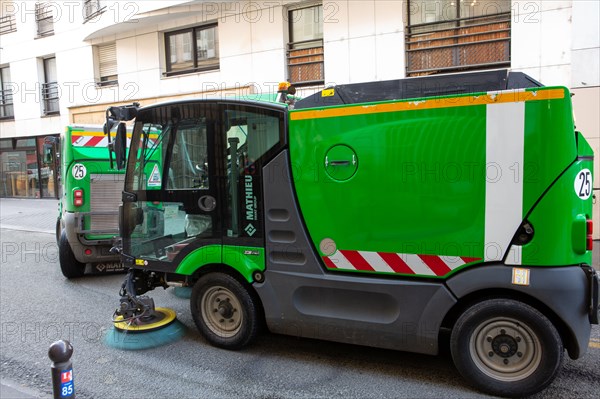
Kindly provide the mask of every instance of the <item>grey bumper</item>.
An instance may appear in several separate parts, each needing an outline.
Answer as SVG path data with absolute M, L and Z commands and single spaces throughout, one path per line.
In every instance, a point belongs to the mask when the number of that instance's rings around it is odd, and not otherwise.
M 80 262 L 85 263 L 108 262 L 120 262 L 120 255 L 110 254 L 110 249 L 112 248 L 114 239 L 91 240 L 85 238 L 85 234 L 81 227 L 84 214 L 80 213 L 75 213 L 65 212 L 62 216 L 62 225 L 66 232 L 68 241 L 75 257 Z M 92 252 L 88 255 L 84 254 L 87 248 Z M 115 238 L 118 237 L 118 233 L 116 233 Z

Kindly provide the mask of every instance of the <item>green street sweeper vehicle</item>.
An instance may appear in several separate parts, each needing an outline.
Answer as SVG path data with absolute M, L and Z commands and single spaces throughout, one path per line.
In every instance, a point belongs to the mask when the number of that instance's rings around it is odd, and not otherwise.
M 59 204 L 59 213 L 56 224 L 56 237 L 59 250 L 59 263 L 63 275 L 68 278 L 80 277 L 84 275 L 87 264 L 91 264 L 94 273 L 124 270 L 118 254 L 109 253 L 119 234 L 118 217 L 118 208 L 121 203 L 121 195 L 124 179 L 124 171 L 119 170 L 112 165 L 106 150 L 108 140 L 101 125 L 69 125 L 61 136 L 58 144 L 60 148 L 61 176 L 62 187 Z
M 457 369 L 476 388 L 495 395 L 520 396 L 535 393 L 550 384 L 560 368 L 565 349 L 574 360 L 586 353 L 592 324 L 598 324 L 598 279 L 592 265 L 592 185 L 593 151 L 574 126 L 570 93 L 564 87 L 545 87 L 522 73 L 499 70 L 474 73 L 343 85 L 327 88 L 302 100 L 273 103 L 227 99 L 174 101 L 140 108 L 111 108 L 109 125 L 135 118 L 120 212 L 121 258 L 129 269 L 117 315 L 138 328 L 146 321 L 155 328 L 163 314 L 152 319 L 153 301 L 143 294 L 157 287 L 192 286 L 191 313 L 198 328 L 210 344 L 234 350 L 248 345 L 265 325 L 271 332 L 434 355 L 446 341 Z M 153 145 L 147 144 L 151 130 L 159 133 Z

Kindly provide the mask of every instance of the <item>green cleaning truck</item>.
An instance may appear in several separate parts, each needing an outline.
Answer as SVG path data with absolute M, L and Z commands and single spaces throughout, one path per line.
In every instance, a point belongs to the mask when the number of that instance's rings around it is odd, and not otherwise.
M 86 125 L 73 125 L 67 127 L 60 139 L 60 153 L 62 190 L 59 203 L 59 214 L 56 224 L 56 237 L 59 249 L 59 262 L 63 275 L 68 278 L 82 277 L 86 270 L 86 264 L 91 264 L 93 272 L 99 273 L 123 270 L 119 255 L 109 252 L 118 236 L 118 208 L 121 203 L 121 195 L 124 179 L 124 172 L 112 166 L 107 151 L 108 137 L 104 134 L 102 126 Z
M 112 123 L 135 118 L 124 187 L 120 223 L 122 262 L 130 269 L 117 313 L 136 325 L 154 304 L 144 293 L 156 287 L 192 286 L 191 312 L 198 329 L 211 344 L 230 349 L 242 348 L 252 342 L 264 324 L 271 332 L 435 355 L 448 344 L 457 369 L 476 388 L 495 395 L 526 396 L 550 385 L 560 368 L 564 350 L 575 360 L 587 351 L 592 324 L 598 324 L 598 279 L 592 265 L 592 188 L 593 152 L 583 136 L 574 128 L 570 92 L 564 87 L 546 87 L 520 72 L 495 71 L 343 85 L 327 88 L 307 98 L 276 103 L 228 99 L 176 101 L 140 108 L 121 117 L 116 107 Z M 154 145 L 147 145 L 150 131 L 158 132 Z

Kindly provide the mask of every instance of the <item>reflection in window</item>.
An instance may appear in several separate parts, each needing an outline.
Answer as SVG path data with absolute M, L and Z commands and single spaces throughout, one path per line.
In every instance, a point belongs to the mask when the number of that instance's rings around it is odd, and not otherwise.
M 219 67 L 219 54 L 218 31 L 217 25 L 206 25 L 165 34 L 166 49 L 167 55 L 167 75 L 179 73 L 186 73 L 205 70 L 215 69 Z
M 279 121 L 278 117 L 268 115 L 264 115 L 253 112 L 233 111 L 226 111 L 229 127 L 227 134 L 227 143 L 231 137 L 236 137 L 239 139 L 238 150 L 238 166 L 243 169 L 249 167 L 258 159 L 270 149 L 279 142 Z
M 208 189 L 208 162 L 207 129 L 206 122 L 203 117 L 202 119 L 184 121 L 179 124 L 176 134 L 172 152 L 172 156 L 170 164 L 167 187 L 170 189 L 193 189 L 195 188 Z
M 261 208 L 260 176 L 257 172 L 265 160 L 269 151 L 280 143 L 280 116 L 264 110 L 244 111 L 240 109 L 225 110 L 226 159 L 227 179 L 227 195 L 225 213 L 225 226 L 228 237 L 260 237 L 262 233 Z

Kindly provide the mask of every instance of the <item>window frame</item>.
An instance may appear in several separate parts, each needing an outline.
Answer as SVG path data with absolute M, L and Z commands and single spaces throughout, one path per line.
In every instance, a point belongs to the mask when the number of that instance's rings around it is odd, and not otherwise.
M 14 120 L 14 105 L 12 89 L 11 87 L 3 88 L 7 85 L 11 84 L 12 80 L 9 66 L 2 66 L 0 69 L 0 106 L 4 111 L 4 116 L 0 115 L 0 120 Z M 4 70 L 8 71 L 9 82 L 4 82 Z M 10 109 L 12 112 L 6 112 L 6 109 Z
M 165 58 L 166 72 L 163 73 L 164 76 L 174 76 L 216 70 L 220 69 L 220 54 L 218 32 L 218 22 L 208 24 L 167 32 L 164 33 L 165 52 Z M 173 70 L 171 59 L 171 51 L 170 38 L 177 35 L 191 32 L 192 60 L 193 64 L 192 68 L 181 70 Z M 204 30 L 208 30 L 210 29 L 215 29 L 216 37 L 216 46 L 215 44 L 216 53 L 215 62 L 209 65 L 199 66 L 198 61 L 198 56 L 197 33 Z
M 324 37 L 308 39 L 298 41 L 294 41 L 293 32 L 294 18 L 292 18 L 292 13 L 302 10 L 306 10 L 319 7 L 321 8 L 321 16 L 323 19 L 323 3 L 319 1 L 310 3 L 292 5 L 286 9 L 287 15 L 287 35 L 286 67 L 287 79 L 297 87 L 319 85 L 325 83 L 324 54 Z M 310 80 L 293 81 L 292 76 L 292 68 L 309 64 L 321 64 L 321 75 L 322 79 Z M 308 50 L 310 54 L 293 55 L 293 51 Z M 308 46 L 302 47 L 295 47 L 299 44 Z M 317 50 L 321 48 L 321 51 L 310 52 L 310 50 Z M 299 63 L 292 62 L 295 59 L 299 60 Z M 321 30 L 322 35 L 324 30 L 322 25 Z M 322 58 L 315 61 L 314 58 Z M 320 23 L 324 24 L 324 20 Z
M 49 74 L 50 70 L 48 64 L 49 60 L 54 59 L 54 65 L 55 71 L 57 74 L 56 67 L 56 56 L 43 58 L 42 61 L 44 81 L 41 85 L 42 106 L 43 106 L 42 112 L 44 116 L 51 116 L 60 115 L 59 92 L 58 87 L 57 76 L 55 80 L 51 80 Z M 56 105 L 56 110 L 53 105 L 54 101 Z
M 54 18 L 52 10 L 50 7 L 50 2 L 46 1 L 47 2 L 35 2 L 35 14 L 37 34 L 38 38 L 50 36 L 54 35 Z M 42 31 L 40 24 L 44 21 L 48 23 L 49 29 Z
M 118 61 L 117 56 L 116 41 L 111 43 L 106 43 L 99 45 L 95 46 L 95 53 L 97 69 L 96 87 L 106 87 L 111 86 L 118 85 Z M 107 64 L 107 59 L 101 56 L 102 52 L 102 48 L 107 48 L 112 45 L 114 48 L 114 61 L 115 67 L 114 74 L 106 75 L 103 76 L 102 72 L 102 63 Z M 114 77 L 114 79 L 107 79 L 111 77 Z M 103 78 L 108 78 L 104 81 Z
M 93 19 L 98 15 L 102 13 L 107 7 L 101 5 L 101 0 L 83 0 L 83 13 L 84 23 L 88 22 L 89 20 Z M 93 10 L 90 13 L 89 10 Z
M 476 8 L 464 13 L 465 5 L 459 3 L 451 4 L 455 9 L 454 15 L 428 22 L 422 21 L 425 13 L 426 0 L 407 0 L 404 10 L 406 23 L 405 28 L 405 73 L 409 77 L 434 74 L 481 70 L 511 67 L 510 49 L 512 37 L 510 0 L 504 0 L 503 4 L 509 7 L 506 11 L 497 8 L 498 2 L 478 3 L 484 7 L 480 14 Z M 411 7 L 417 3 L 422 16 L 416 18 L 412 16 Z M 490 3 L 496 5 L 495 13 L 486 12 Z M 493 48 L 477 53 L 477 48 L 488 46 Z M 439 1 L 432 0 L 431 4 L 440 5 Z M 452 59 L 444 65 L 443 58 Z M 505 46 L 499 49 L 492 46 Z M 438 9 L 426 11 L 432 13 Z M 445 16 L 443 12 L 437 16 Z M 477 62 L 478 58 L 485 60 Z M 442 65 L 435 65 L 438 61 Z
M 406 6 L 405 10 L 406 14 L 406 28 L 412 28 L 440 24 L 455 24 L 459 27 L 469 25 L 462 25 L 473 19 L 479 19 L 491 17 L 504 14 L 511 11 L 510 4 L 511 4 L 510 0 L 505 0 L 509 6 L 508 11 L 504 12 L 492 13 L 477 15 L 473 14 L 462 16 L 460 2 L 454 7 L 456 8 L 454 18 L 439 20 L 440 21 L 425 22 L 421 21 L 417 23 L 413 23 L 411 20 L 411 5 L 418 2 L 422 5 L 428 0 L 406 0 Z

